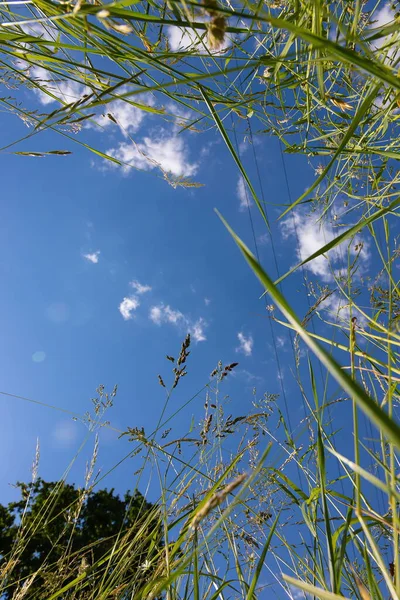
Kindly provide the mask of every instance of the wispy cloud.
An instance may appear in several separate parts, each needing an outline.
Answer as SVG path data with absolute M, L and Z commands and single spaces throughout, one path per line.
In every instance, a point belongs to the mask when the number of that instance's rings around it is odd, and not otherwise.
M 195 118 L 195 113 L 185 108 L 181 105 L 177 103 L 167 102 L 165 106 L 166 115 L 171 118 L 175 131 L 179 131 L 183 126 L 189 124 L 191 120 Z
M 98 250 L 92 253 L 83 254 L 83 258 L 84 258 L 89 262 L 94 263 L 92 264 L 97 264 L 99 261 L 100 250 Z
M 262 234 L 257 238 L 259 245 L 263 246 L 267 245 L 270 241 L 270 234 L 266 232 L 267 233 Z
M 263 377 L 256 375 L 245 369 L 239 369 L 232 372 L 232 376 L 236 376 L 244 380 L 246 384 L 251 385 L 262 384 L 264 381 Z
M 178 177 L 190 177 L 198 170 L 198 164 L 190 161 L 187 156 L 189 152 L 186 144 L 182 136 L 179 136 L 174 133 L 168 134 L 164 129 L 157 135 L 144 137 L 142 141 L 137 143 L 122 142 L 117 147 L 108 149 L 107 154 L 114 157 L 122 163 L 122 168 L 123 172 L 127 173 L 133 168 L 135 168 L 148 171 L 157 168 L 161 169 L 163 173 L 172 175 Z M 109 166 L 116 166 L 109 162 Z
M 245 354 L 245 356 L 250 356 L 252 355 L 253 345 L 253 339 L 251 335 L 245 336 L 244 332 L 239 332 L 237 335 L 240 345 L 236 348 L 236 352 L 240 352 Z
M 211 301 L 211 299 L 207 297 L 205 297 L 204 300 L 205 305 L 208 306 L 210 305 Z
M 155 324 L 160 325 L 163 323 L 167 323 L 178 324 L 185 321 L 185 317 L 181 311 L 172 309 L 169 305 L 166 306 L 162 303 L 157 306 L 153 306 L 150 310 L 149 317 Z
M 42 67 L 36 66 L 30 68 L 30 73 L 31 77 L 42 89 L 38 88 L 34 88 L 34 91 L 43 105 L 47 105 L 57 101 L 60 101 L 66 103 L 71 103 L 77 101 L 85 94 L 90 92 L 89 88 L 73 80 L 63 79 L 56 79 L 52 73 Z M 46 90 L 51 94 L 53 95 L 46 94 Z
M 150 286 L 146 284 L 141 284 L 138 280 L 134 280 L 130 282 L 130 286 L 134 289 L 136 293 L 140 295 L 151 291 L 152 290 L 151 286 Z
M 276 339 L 276 344 L 278 349 L 286 348 L 285 347 L 287 342 L 285 338 L 282 336 L 277 336 Z
M 173 325 L 182 330 L 186 329 L 186 331 L 190 333 L 195 342 L 206 341 L 205 328 L 208 326 L 206 322 L 202 317 L 195 321 L 192 320 L 181 312 L 181 311 L 173 309 L 168 305 L 161 303 L 159 305 L 155 305 L 150 308 L 149 315 L 149 319 L 155 324 L 159 326 L 168 323 Z
M 191 335 L 196 342 L 200 342 L 205 341 L 207 339 L 205 335 L 204 330 L 206 326 L 206 322 L 202 317 L 195 322 L 188 326 L 190 327 L 189 331 Z
M 293 600 L 305 600 L 306 597 L 304 592 L 303 591 L 299 589 L 294 587 L 295 586 L 290 586 L 290 595 Z
M 137 105 L 152 107 L 155 103 L 154 97 L 149 94 L 139 94 L 135 99 L 136 106 L 124 100 L 114 100 L 108 104 L 104 113 L 95 116 L 85 124 L 85 128 L 95 128 L 99 126 L 104 129 L 117 125 L 125 137 L 136 133 L 140 128 L 145 118 L 152 114 Z M 42 104 L 47 105 L 59 101 L 66 103 L 76 102 L 86 94 L 91 93 L 91 89 L 78 81 L 55 77 L 51 71 L 39 66 L 30 66 L 26 63 L 32 78 L 40 87 L 32 89 Z M 33 24 L 28 27 L 34 31 L 26 30 L 29 34 L 48 40 L 57 39 L 57 30 L 51 27 L 46 29 L 39 24 Z M 84 74 L 77 71 L 77 79 Z M 121 88 L 120 93 L 124 92 L 127 88 Z
M 129 320 L 133 318 L 133 312 L 140 306 L 140 302 L 137 296 L 132 296 L 128 297 L 125 297 L 122 301 L 119 306 L 119 310 L 124 320 Z
M 120 127 L 122 134 L 126 137 L 135 133 L 139 130 L 145 118 L 151 114 L 146 109 L 135 106 L 124 100 L 115 100 L 108 104 L 104 113 L 95 118 L 95 123 L 103 128 L 108 128 L 116 125 Z M 149 94 L 140 94 L 135 97 L 135 103 L 150 107 L 154 106 L 155 102 L 153 97 Z M 124 89 L 120 91 L 123 93 Z M 91 128 L 93 125 L 89 125 Z
M 297 244 L 296 252 L 297 258 L 301 262 L 339 235 L 339 231 L 335 232 L 332 226 L 329 222 L 319 220 L 319 214 L 309 214 L 304 212 L 294 211 L 282 224 L 281 229 L 284 239 L 286 239 L 294 237 Z M 329 259 L 322 255 L 307 263 L 303 266 L 315 275 L 319 276 L 326 281 L 330 281 L 334 278 L 332 271 L 341 267 L 341 263 L 346 262 L 345 253 L 342 249 L 347 249 L 348 243 L 346 241 L 331 250 L 328 255 Z M 369 257 L 368 246 L 364 241 L 363 247 L 360 253 L 360 259 L 366 261 Z M 352 241 L 351 253 L 354 257 L 357 252 L 355 248 L 361 243 L 361 238 Z M 341 234 L 344 228 L 340 228 Z
M 356 317 L 358 326 L 365 327 L 367 323 L 365 316 L 360 313 L 354 305 L 350 311 L 350 305 L 347 299 L 336 292 L 325 299 L 320 308 L 326 310 L 330 318 L 333 318 L 337 322 L 349 325 L 351 317 Z
M 285 381 L 285 368 L 283 367 L 281 367 L 279 371 L 278 369 L 277 376 L 277 380 L 280 384 L 281 383 Z
M 158 306 L 152 306 L 149 312 L 149 318 L 154 324 L 161 325 L 161 324 L 163 320 L 163 313 L 162 309 Z
M 252 204 L 252 202 L 248 190 L 247 185 L 241 175 L 238 180 L 236 190 L 237 196 L 240 202 L 239 209 L 243 211 Z

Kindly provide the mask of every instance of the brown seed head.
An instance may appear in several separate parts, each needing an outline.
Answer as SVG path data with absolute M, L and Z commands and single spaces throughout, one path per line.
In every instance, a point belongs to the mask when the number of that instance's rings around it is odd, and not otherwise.
M 208 41 L 209 45 L 212 50 L 219 50 L 223 44 L 225 40 L 226 24 L 226 20 L 224 16 L 219 15 L 213 17 L 208 25 Z
M 205 504 L 195 515 L 191 522 L 190 527 L 191 529 L 195 529 L 198 525 L 215 507 L 220 505 L 232 491 L 238 487 L 248 476 L 244 473 L 240 475 L 223 489 L 221 492 L 213 494 Z

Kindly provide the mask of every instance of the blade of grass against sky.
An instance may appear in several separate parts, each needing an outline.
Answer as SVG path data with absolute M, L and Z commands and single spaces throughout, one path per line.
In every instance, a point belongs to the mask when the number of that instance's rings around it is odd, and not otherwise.
M 346 391 L 354 397 L 358 405 L 378 428 L 395 444 L 397 448 L 400 448 L 400 427 L 395 420 L 391 419 L 365 392 L 355 381 L 342 370 L 340 366 L 308 333 L 303 327 L 300 320 L 281 293 L 259 264 L 256 259 L 247 247 L 233 231 L 220 214 L 219 216 L 243 254 L 246 260 L 255 274 L 294 329 L 341 386 Z

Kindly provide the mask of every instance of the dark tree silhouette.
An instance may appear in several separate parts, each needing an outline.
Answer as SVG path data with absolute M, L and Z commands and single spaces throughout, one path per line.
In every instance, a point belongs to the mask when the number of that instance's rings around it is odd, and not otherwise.
M 0 583 L 0 598 L 10 599 L 15 591 L 25 584 L 29 588 L 23 598 L 45 598 L 66 585 L 85 570 L 87 574 L 78 594 L 76 585 L 60 597 L 65 598 L 85 598 L 102 576 L 115 574 L 115 580 L 122 589 L 140 586 L 139 572 L 143 572 L 142 581 L 149 577 L 149 569 L 153 568 L 152 561 L 161 547 L 161 528 L 156 506 L 146 501 L 140 492 L 126 493 L 123 498 L 114 493 L 114 489 L 85 492 L 70 484 L 44 481 L 40 479 L 33 484 L 17 483 L 22 498 L 5 506 L 0 504 L 0 569 L 4 574 Z M 111 553 L 113 547 L 119 548 L 121 552 Z M 35 572 L 37 576 L 29 582 Z

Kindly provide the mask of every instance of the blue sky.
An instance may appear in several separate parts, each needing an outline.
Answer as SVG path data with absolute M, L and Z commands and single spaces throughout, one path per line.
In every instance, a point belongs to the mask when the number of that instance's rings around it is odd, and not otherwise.
M 297 424 L 303 415 L 302 400 L 292 375 L 293 361 L 288 332 L 273 324 L 284 380 L 279 378 L 267 314 L 259 285 L 214 211 L 216 207 L 254 251 L 254 243 L 245 187 L 226 148 L 216 132 L 179 134 L 181 120 L 190 119 L 190 113 L 179 114 L 159 97 L 146 96 L 140 100 L 150 107 L 166 106 L 167 119 L 115 101 L 107 109 L 115 119 L 99 116 L 93 124 L 72 135 L 137 168 L 112 166 L 83 147 L 48 131 L 2 153 L 3 181 L 0 228 L 0 270 L 3 288 L 0 297 L 2 383 L 0 391 L 35 400 L 80 415 L 91 409 L 90 399 L 100 383 L 110 391 L 118 383 L 118 396 L 107 418 L 116 430 L 123 431 L 128 427 L 154 428 L 164 400 L 156 375 L 160 372 L 167 380 L 170 367 L 164 355 L 176 355 L 188 330 L 193 338 L 187 376 L 172 400 L 171 411 L 203 387 L 218 361 L 240 363 L 235 377 L 225 384 L 235 413 L 242 414 L 251 399 L 254 384 L 261 391 L 281 394 L 283 384 L 292 421 Z M 59 479 L 88 431 L 68 413 L 2 394 L 2 432 L 0 446 L 5 460 L 0 462 L 0 498 L 4 503 L 16 494 L 10 484 L 28 479 L 38 437 L 41 449 L 39 473 L 44 479 Z M 321 231 L 316 218 L 303 209 L 282 223 L 277 221 L 281 206 L 289 202 L 278 140 L 254 136 L 262 186 L 260 190 L 252 149 L 244 132 L 246 121 L 237 133 L 242 159 L 258 192 L 264 193 L 281 274 L 334 236 L 333 219 Z M 315 168 L 304 157 L 285 156 L 292 198 L 299 196 L 315 177 Z M 98 466 L 105 472 L 126 454 L 130 446 L 110 429 L 102 429 Z M 261 261 L 271 276 L 276 277 L 271 240 L 252 202 L 250 207 Z M 283 289 L 301 316 L 307 312 L 308 302 L 301 274 L 285 282 Z M 122 491 L 131 486 L 137 464 L 130 459 L 110 475 L 106 483 Z M 30 132 L 19 118 L 3 114 L 0 118 L 5 144 Z M 306 274 L 328 285 L 333 279 L 328 260 L 321 258 L 308 265 Z M 194 403 L 173 423 L 177 430 L 186 431 L 193 416 L 196 422 L 202 415 L 202 402 Z M 205 184 L 199 188 L 173 188 L 164 178 L 162 170 Z M 58 149 L 73 151 L 71 156 L 36 158 L 13 155 L 14 150 L 48 151 Z M 21 99 L 25 106 L 53 109 L 42 94 L 26 90 Z M 82 484 L 85 462 L 94 441 L 90 441 L 69 477 Z M 82 88 L 55 86 L 60 97 L 71 99 L 82 93 Z M 341 268 L 343 251 L 332 255 L 334 269 Z M 361 262 L 365 265 L 370 254 L 366 244 Z M 333 297 L 327 304 L 333 315 L 337 306 Z

